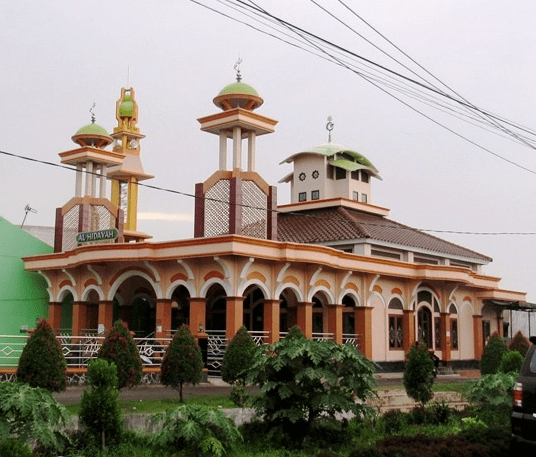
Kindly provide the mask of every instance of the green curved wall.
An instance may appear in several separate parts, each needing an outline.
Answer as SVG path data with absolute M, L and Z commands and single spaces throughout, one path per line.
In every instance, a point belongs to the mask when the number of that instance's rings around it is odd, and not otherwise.
M 52 247 L 25 232 L 0 216 L 0 335 L 20 335 L 20 330 L 25 324 L 30 328 L 34 328 L 37 318 L 48 316 L 48 304 L 49 298 L 45 279 L 37 273 L 25 271 L 22 257 L 53 252 Z

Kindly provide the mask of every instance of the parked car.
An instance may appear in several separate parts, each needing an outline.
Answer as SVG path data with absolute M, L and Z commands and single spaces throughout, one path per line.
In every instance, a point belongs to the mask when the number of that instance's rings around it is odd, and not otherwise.
M 526 355 L 518 378 L 513 391 L 513 410 L 511 420 L 512 442 L 512 447 L 522 447 L 528 445 L 536 445 L 536 335 L 529 338 L 532 344 Z

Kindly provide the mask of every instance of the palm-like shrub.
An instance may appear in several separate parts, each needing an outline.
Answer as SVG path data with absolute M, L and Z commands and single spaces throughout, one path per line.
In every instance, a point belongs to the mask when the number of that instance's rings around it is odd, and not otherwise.
M 153 423 L 161 425 L 153 436 L 153 443 L 159 446 L 171 447 L 177 450 L 187 450 L 188 455 L 221 457 L 228 450 L 232 449 L 235 443 L 242 440 L 242 436 L 233 421 L 225 416 L 221 411 L 202 405 L 182 405 L 173 410 L 155 415 L 152 419 Z
M 484 350 L 480 363 L 481 375 L 494 374 L 498 372 L 502 361 L 503 356 L 507 351 L 507 347 L 505 341 L 495 332 L 490 338 Z
M 118 382 L 117 387 L 119 390 L 125 387 L 133 387 L 140 384 L 142 375 L 142 364 L 139 352 L 128 330 L 120 320 L 114 323 L 112 328 L 106 337 L 98 353 L 98 358 L 107 360 L 114 363 L 117 369 L 117 376 Z
M 195 339 L 189 329 L 186 325 L 182 325 L 175 334 L 167 349 L 162 362 L 161 369 L 161 383 L 171 387 L 179 391 L 180 401 L 183 402 L 183 384 L 187 383 L 198 384 L 202 379 L 203 361 L 201 351 Z
M 243 325 L 229 343 L 223 358 L 221 374 L 222 380 L 232 385 L 231 399 L 236 405 L 241 406 L 245 403 L 247 396 L 245 392 L 245 388 L 247 373 L 248 369 L 252 366 L 258 347 L 244 325 Z
M 410 349 L 407 355 L 408 359 L 406 363 L 403 379 L 403 383 L 408 396 L 420 403 L 424 406 L 429 401 L 433 398 L 433 392 L 432 388 L 434 380 L 433 374 L 434 364 L 425 343 L 416 343 Z
M 248 372 L 248 382 L 259 384 L 262 392 L 253 400 L 255 408 L 272 430 L 281 430 L 285 436 L 291 436 L 294 442 L 298 442 L 309 434 L 313 426 L 320 422 L 338 425 L 334 415 L 343 412 L 352 412 L 358 417 L 371 413 L 372 409 L 365 405 L 365 401 L 374 394 L 374 366 L 352 345 L 339 345 L 332 341 L 318 341 L 306 339 L 297 327 L 293 327 L 285 339 L 257 352 L 255 362 Z
M 106 443 L 114 444 L 120 441 L 122 426 L 121 410 L 119 404 L 119 396 L 117 370 L 114 362 L 110 363 L 104 359 L 97 359 L 90 362 L 88 366 L 88 381 L 92 388 L 88 391 L 84 391 L 81 402 L 81 407 L 79 416 L 81 422 L 89 433 L 99 442 L 104 449 Z
M 515 350 L 519 352 L 524 358 L 527 352 L 531 345 L 530 341 L 525 337 L 521 331 L 518 331 L 511 340 L 508 345 L 508 349 L 511 351 Z
M 49 323 L 44 319 L 40 319 L 37 324 L 36 328 L 30 336 L 22 352 L 17 369 L 17 381 L 27 383 L 32 387 L 41 387 L 53 392 L 58 392 L 66 389 L 66 363 L 61 346 L 55 335 L 53 330 Z

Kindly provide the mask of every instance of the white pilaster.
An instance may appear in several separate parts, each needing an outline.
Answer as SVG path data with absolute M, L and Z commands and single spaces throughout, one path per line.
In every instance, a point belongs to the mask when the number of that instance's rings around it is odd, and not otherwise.
M 233 128 L 233 168 L 237 168 L 241 169 L 242 142 L 241 133 L 241 129 L 238 125 Z
M 255 165 L 256 143 L 256 135 L 254 131 L 250 131 L 248 135 L 248 171 L 254 172 L 255 170 Z
M 100 198 L 106 198 L 106 192 L 107 178 L 106 180 L 107 172 L 107 167 L 104 163 L 101 167 L 100 186 L 100 192 L 99 194 Z
M 223 171 L 227 170 L 227 133 L 224 131 L 220 131 L 219 134 L 219 171 Z
M 93 174 L 93 162 L 89 161 L 86 164 L 86 177 L 85 196 L 91 196 L 92 194 L 92 188 L 93 178 L 92 180 Z
M 76 176 L 75 193 L 75 197 L 82 197 L 82 193 L 83 173 L 83 164 L 79 163 L 76 166 Z

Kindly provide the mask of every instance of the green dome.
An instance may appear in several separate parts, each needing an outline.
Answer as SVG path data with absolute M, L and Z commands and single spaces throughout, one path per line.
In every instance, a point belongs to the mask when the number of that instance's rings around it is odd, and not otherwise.
M 105 136 L 109 136 L 108 132 L 102 127 L 99 125 L 94 123 L 90 123 L 82 127 L 76 132 L 75 136 L 80 135 L 92 135 Z
M 240 82 L 236 82 L 226 86 L 219 92 L 218 96 L 224 95 L 235 94 L 244 94 L 256 96 L 259 96 L 256 90 L 251 86 L 247 84 Z
M 132 102 L 132 98 L 130 93 L 129 93 L 125 95 L 125 96 L 119 107 L 119 112 L 120 116 L 126 116 L 124 117 L 133 116 L 134 114 L 134 103 Z

